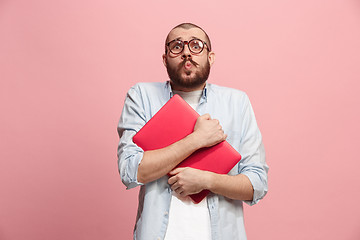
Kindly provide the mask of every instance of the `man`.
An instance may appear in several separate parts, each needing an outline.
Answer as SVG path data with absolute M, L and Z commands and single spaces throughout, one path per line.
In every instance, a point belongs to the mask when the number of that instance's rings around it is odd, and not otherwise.
M 267 191 L 267 168 L 262 140 L 249 99 L 244 92 L 207 83 L 210 70 L 216 56 L 211 50 L 210 39 L 203 29 L 191 23 L 184 23 L 173 28 L 167 36 L 163 61 L 171 81 L 163 83 L 140 83 L 131 88 L 128 92 L 118 127 L 120 141 L 118 149 L 119 169 L 122 181 L 129 189 L 140 185 L 138 210 L 134 232 L 134 239 L 163 239 L 167 240 L 180 239 L 223 239 L 227 240 L 246 239 L 243 217 L 243 201 L 252 205 L 264 197 Z M 132 142 L 132 138 L 159 109 L 174 95 L 179 94 L 201 115 L 196 122 L 193 133 L 169 146 L 161 149 L 145 152 Z M 198 149 L 215 145 L 226 139 L 242 156 L 242 160 L 227 174 L 220 174 L 189 168 L 175 168 L 179 163 Z M 204 188 L 212 191 L 200 204 L 195 204 L 190 201 L 188 195 L 201 192 Z

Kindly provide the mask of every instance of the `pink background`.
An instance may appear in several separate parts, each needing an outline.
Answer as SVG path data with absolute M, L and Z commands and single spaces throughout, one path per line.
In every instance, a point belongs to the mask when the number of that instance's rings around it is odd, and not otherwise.
M 116 152 L 118 140 L 116 128 L 126 93 L 129 87 L 140 81 L 164 81 L 168 78 L 161 58 L 164 40 L 169 30 L 178 23 L 191 21 L 204 27 L 210 35 L 217 58 L 210 75 L 210 82 L 244 90 L 250 96 L 264 139 L 269 167 L 269 192 L 266 198 L 256 206 L 245 208 L 246 227 L 249 239 L 360 239 L 360 163 L 359 159 L 360 111 L 360 2 L 356 0 L 314 0 L 292 1 L 287 0 L 229 1 L 190 1 L 178 2 L 164 1 L 65 0 L 59 1 L 37 0 L 0 0 L 0 105 L 1 113 L 0 136 L 0 240 L 80 239 L 93 240 L 130 239 L 135 219 L 138 189 L 126 191 L 118 175 Z

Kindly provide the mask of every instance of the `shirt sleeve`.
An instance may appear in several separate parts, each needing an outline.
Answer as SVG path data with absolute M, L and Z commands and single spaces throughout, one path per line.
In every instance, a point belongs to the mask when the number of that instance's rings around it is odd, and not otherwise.
M 136 86 L 130 89 L 127 94 L 121 116 L 118 125 L 117 129 L 119 136 L 120 140 L 119 141 L 117 154 L 118 156 L 118 165 L 119 171 L 123 184 L 129 189 L 144 184 L 137 181 L 137 177 L 138 167 L 143 157 L 144 151 L 134 143 L 132 139 L 136 132 L 140 130 L 142 126 L 144 126 L 146 122 L 145 111 L 143 106 L 143 102 L 139 94 L 136 90 Z
M 242 111 L 243 117 L 241 139 L 241 143 L 240 152 L 242 156 L 239 166 L 239 173 L 246 175 L 249 179 L 252 185 L 254 190 L 253 197 L 253 201 L 245 201 L 246 204 L 253 205 L 259 201 L 265 196 L 268 190 L 268 179 L 267 175 L 268 171 L 268 167 L 265 160 L 265 151 L 264 146 L 262 142 L 262 136 L 258 127 L 252 107 L 248 97 L 245 94 L 245 103 L 243 113 Z

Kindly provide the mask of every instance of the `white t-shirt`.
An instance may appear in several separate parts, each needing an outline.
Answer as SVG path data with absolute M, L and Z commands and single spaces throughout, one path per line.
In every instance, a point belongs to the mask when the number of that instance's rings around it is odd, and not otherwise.
M 169 215 L 169 219 L 165 240 L 191 240 L 195 239 L 200 240 L 211 240 L 211 235 L 210 218 L 207 201 L 207 198 L 204 198 L 199 204 L 194 204 L 189 197 L 184 199 L 179 196 L 173 191 L 170 206 Z M 186 92 L 177 91 L 173 91 L 174 94 L 178 94 L 194 109 L 196 109 L 202 94 L 202 90 L 198 91 Z

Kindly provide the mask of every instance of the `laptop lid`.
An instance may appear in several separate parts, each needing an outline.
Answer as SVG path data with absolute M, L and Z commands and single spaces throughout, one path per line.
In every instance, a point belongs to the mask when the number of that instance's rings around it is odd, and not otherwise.
M 176 94 L 134 135 L 133 142 L 143 149 L 145 151 L 158 149 L 166 147 L 180 140 L 193 132 L 194 126 L 199 115 L 186 101 Z M 208 148 L 203 148 L 196 151 L 180 163 L 177 167 L 190 167 L 202 170 L 209 171 L 221 174 L 227 174 L 241 159 L 240 155 L 226 140 L 216 145 Z M 206 197 L 209 192 L 208 190 L 204 190 L 201 192 L 190 196 L 195 203 L 199 203 L 202 199 Z

